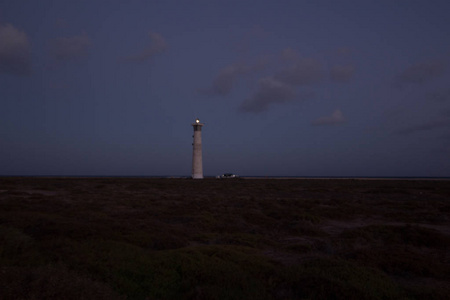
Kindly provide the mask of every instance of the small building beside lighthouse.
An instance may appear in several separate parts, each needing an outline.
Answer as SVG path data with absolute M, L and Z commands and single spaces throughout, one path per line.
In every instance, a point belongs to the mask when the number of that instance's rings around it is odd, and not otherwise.
M 192 143 L 193 147 L 192 170 L 192 178 L 195 179 L 203 179 L 202 153 L 202 146 L 201 131 L 202 127 L 204 124 L 199 122 L 201 121 L 197 118 L 194 123 L 192 123 L 193 129 L 194 127 L 193 144 Z

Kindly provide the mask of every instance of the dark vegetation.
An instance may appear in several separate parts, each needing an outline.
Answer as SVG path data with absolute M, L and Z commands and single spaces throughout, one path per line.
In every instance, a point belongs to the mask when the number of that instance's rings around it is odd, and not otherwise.
M 0 299 L 448 299 L 450 292 L 450 181 L 354 180 L 246 179 L 226 180 L 79 178 L 0 178 Z

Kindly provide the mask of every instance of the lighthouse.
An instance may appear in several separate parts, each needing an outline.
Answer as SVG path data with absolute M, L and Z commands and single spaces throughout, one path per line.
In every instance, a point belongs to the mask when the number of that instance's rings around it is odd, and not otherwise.
M 201 121 L 197 118 L 194 123 L 192 123 L 193 129 L 194 127 L 193 144 L 192 143 L 193 147 L 192 170 L 192 178 L 195 179 L 203 179 L 202 153 L 202 146 L 201 131 L 202 127 L 204 124 L 199 122 Z

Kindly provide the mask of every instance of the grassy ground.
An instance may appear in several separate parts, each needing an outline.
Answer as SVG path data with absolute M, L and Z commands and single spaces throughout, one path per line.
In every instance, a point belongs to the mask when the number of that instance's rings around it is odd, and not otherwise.
M 225 180 L 81 178 L 0 178 L 0 299 L 315 299 L 448 299 L 450 291 L 450 181 L 353 180 L 237 179 Z

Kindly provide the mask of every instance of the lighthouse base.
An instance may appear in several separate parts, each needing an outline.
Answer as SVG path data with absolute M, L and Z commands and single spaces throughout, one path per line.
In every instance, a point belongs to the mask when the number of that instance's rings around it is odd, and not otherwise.
M 194 179 L 203 179 L 203 175 L 201 174 L 193 174 L 192 177 Z

